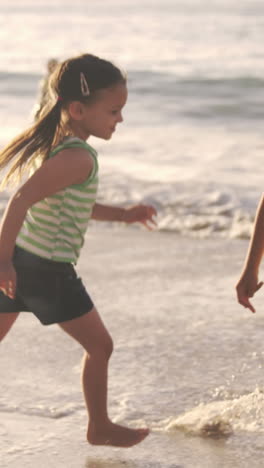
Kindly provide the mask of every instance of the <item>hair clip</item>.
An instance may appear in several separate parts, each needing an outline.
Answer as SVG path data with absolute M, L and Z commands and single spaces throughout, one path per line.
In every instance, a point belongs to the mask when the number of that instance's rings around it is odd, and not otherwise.
M 83 96 L 89 96 L 90 94 L 89 86 L 88 86 L 84 73 L 81 72 L 80 75 L 80 81 L 81 91 Z

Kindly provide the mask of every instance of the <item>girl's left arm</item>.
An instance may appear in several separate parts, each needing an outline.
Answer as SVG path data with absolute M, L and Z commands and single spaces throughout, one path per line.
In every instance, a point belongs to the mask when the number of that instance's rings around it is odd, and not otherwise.
M 144 225 L 149 229 L 153 229 L 152 228 L 157 225 L 153 217 L 157 215 L 157 211 L 153 206 L 149 205 L 144 205 L 142 204 L 126 208 L 121 207 L 109 206 L 97 203 L 94 204 L 92 215 L 92 219 L 103 221 L 115 221 L 124 222 L 128 224 L 138 222 Z

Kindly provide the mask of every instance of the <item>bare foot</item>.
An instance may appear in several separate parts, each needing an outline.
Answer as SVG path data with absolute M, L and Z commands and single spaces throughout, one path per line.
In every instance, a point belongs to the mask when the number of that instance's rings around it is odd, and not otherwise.
M 96 428 L 94 424 L 89 424 L 87 438 L 88 442 L 94 445 L 108 445 L 120 447 L 131 447 L 139 443 L 145 439 L 149 433 L 149 429 L 132 429 L 121 426 L 113 423 L 110 420 L 105 426 Z

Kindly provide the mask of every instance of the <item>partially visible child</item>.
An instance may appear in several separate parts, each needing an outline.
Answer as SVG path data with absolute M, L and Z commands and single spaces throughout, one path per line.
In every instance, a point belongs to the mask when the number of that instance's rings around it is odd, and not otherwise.
M 17 176 L 30 170 L 30 176 L 11 198 L 3 217 L 0 232 L 0 341 L 7 334 L 21 311 L 32 311 L 44 326 L 56 323 L 67 333 L 81 344 L 85 351 L 83 374 L 83 390 L 89 417 L 87 439 L 91 444 L 130 447 L 142 441 L 149 433 L 149 429 L 131 429 L 113 423 L 109 418 L 107 408 L 107 379 L 108 363 L 113 347 L 113 342 L 97 310 L 74 268 L 82 248 L 89 219 L 133 223 L 138 222 L 150 228 L 155 224 L 156 211 L 152 206 L 138 205 L 127 208 L 103 205 L 96 202 L 96 195 L 98 184 L 98 166 L 97 153 L 86 141 L 91 135 L 106 140 L 111 138 L 117 127 L 123 120 L 122 111 L 127 99 L 126 78 L 120 70 L 110 62 L 89 54 L 85 54 L 62 62 L 52 74 L 51 86 L 55 99 L 52 105 L 48 104 L 35 124 L 12 141 L 0 154 L 0 169 L 11 164 L 2 185 L 17 180 Z
M 262 196 L 256 214 L 253 232 L 251 238 L 243 270 L 236 288 L 237 292 L 238 302 L 245 307 L 250 309 L 255 314 L 255 309 L 249 299 L 253 297 L 256 292 L 263 286 L 263 282 L 259 280 L 259 269 L 264 251 L 264 196 Z
M 50 77 L 53 72 L 58 64 L 59 63 L 57 59 L 52 58 L 48 60 L 47 65 L 47 69 L 46 76 L 41 80 L 40 85 L 40 94 L 38 100 L 38 102 L 35 109 L 35 115 L 34 117 L 36 121 L 40 116 L 43 109 L 45 107 L 49 100 L 49 83 Z

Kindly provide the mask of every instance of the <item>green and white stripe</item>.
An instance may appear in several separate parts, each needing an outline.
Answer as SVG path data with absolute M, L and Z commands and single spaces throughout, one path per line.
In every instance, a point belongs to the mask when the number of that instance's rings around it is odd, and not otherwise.
M 96 200 L 96 196 L 98 187 L 98 170 L 97 153 L 90 145 L 78 138 L 69 138 L 58 146 L 51 152 L 50 157 L 65 149 L 79 147 L 87 149 L 94 160 L 94 165 L 93 170 L 88 179 L 81 184 L 77 184 L 70 186 L 55 194 L 42 200 L 31 207 L 28 211 L 25 219 L 16 241 L 17 245 L 41 257 L 56 261 L 75 263 L 77 262 L 91 215 L 93 206 Z

